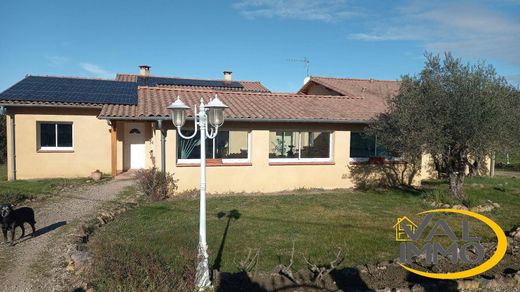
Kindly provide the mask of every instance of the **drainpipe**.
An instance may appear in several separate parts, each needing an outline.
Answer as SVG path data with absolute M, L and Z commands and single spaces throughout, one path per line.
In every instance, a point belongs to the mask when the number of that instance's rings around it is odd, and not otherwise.
M 166 173 L 166 155 L 165 151 L 166 145 L 166 131 L 167 130 L 163 129 L 163 125 L 162 120 L 157 120 L 158 128 L 159 128 L 161 132 L 161 169 L 165 175 Z
M 15 150 L 15 117 L 14 113 L 10 113 L 9 115 L 10 119 L 10 133 L 11 135 L 9 149 L 10 147 L 10 173 L 8 179 L 13 181 L 16 180 L 16 162 L 15 157 L 16 159 Z M 7 112 L 7 110 L 4 106 L 0 106 L 0 116 L 5 116 Z

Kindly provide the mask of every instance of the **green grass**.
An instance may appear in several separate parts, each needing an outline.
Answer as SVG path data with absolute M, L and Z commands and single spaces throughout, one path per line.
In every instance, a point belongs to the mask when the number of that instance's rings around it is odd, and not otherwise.
M 28 180 L 4 181 L 0 181 L 0 203 L 18 203 L 27 199 L 42 198 L 55 194 L 63 189 L 76 187 L 92 183 L 94 182 L 87 178 L 76 178 L 74 179 L 50 179 Z
M 249 249 L 260 249 L 258 271 L 270 272 L 278 263 L 288 264 L 293 242 L 296 250 L 294 269 L 304 268 L 301 253 L 318 263 L 326 263 L 334 258 L 334 253 L 340 247 L 345 253 L 345 261 L 341 264 L 346 267 L 369 262 L 377 262 L 397 258 L 400 244 L 395 241 L 393 226 L 398 216 L 412 216 L 417 213 L 431 208 L 424 199 L 425 195 L 393 190 L 380 192 L 334 192 L 326 194 L 308 194 L 246 197 L 242 196 L 208 198 L 207 203 L 207 237 L 211 264 L 215 264 L 228 222 L 226 215 L 232 214 L 239 219 L 229 219 L 229 226 L 221 254 L 221 271 L 236 272 L 238 267 L 234 263 L 246 257 Z M 146 204 L 125 214 L 95 235 L 92 245 L 95 251 L 101 242 L 110 241 L 112 246 L 124 247 L 129 255 L 143 252 L 158 255 L 169 263 L 179 262 L 179 249 L 196 249 L 198 237 L 198 201 L 191 199 L 180 199 L 172 201 Z M 467 178 L 465 188 L 471 199 L 471 203 L 475 205 L 491 200 L 503 206 L 486 214 L 500 225 L 506 231 L 520 224 L 520 180 L 508 178 L 481 178 Z M 425 185 L 425 192 L 443 192 L 447 189 L 446 182 L 433 182 Z M 487 227 L 475 223 L 474 230 L 485 238 L 494 238 Z M 450 216 L 449 221 L 459 222 L 460 218 Z
M 0 182 L 2 181 L 6 181 L 7 179 L 7 164 L 0 164 Z
M 516 153 L 510 153 L 509 156 L 509 160 L 510 164 L 520 164 L 520 154 Z M 496 156 L 496 163 L 507 163 L 507 158 L 506 154 L 497 153 Z

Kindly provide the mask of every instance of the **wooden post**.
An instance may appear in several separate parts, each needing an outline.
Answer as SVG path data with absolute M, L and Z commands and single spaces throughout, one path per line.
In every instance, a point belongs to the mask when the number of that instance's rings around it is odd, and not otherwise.
M 114 178 L 117 174 L 117 132 L 116 121 L 111 121 L 111 174 Z

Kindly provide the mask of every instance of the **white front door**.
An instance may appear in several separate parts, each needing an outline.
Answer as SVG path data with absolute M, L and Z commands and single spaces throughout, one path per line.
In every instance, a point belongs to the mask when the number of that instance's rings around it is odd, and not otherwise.
M 127 141 L 130 146 L 130 169 L 138 169 L 145 168 L 145 159 L 146 155 L 145 144 L 145 130 L 144 123 L 128 123 L 125 128 L 126 128 Z

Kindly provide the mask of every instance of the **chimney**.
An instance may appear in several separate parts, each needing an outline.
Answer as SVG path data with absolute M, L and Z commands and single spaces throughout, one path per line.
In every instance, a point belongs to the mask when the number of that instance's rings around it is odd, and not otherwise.
M 224 81 L 228 82 L 232 81 L 232 72 L 230 71 L 225 71 L 223 72 L 224 76 Z
M 140 70 L 140 75 L 143 76 L 149 76 L 150 74 L 150 69 L 151 67 L 147 65 L 141 65 L 139 66 Z

